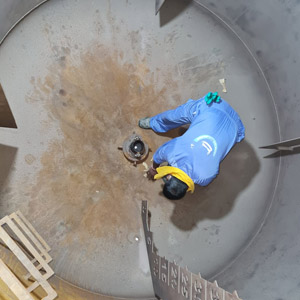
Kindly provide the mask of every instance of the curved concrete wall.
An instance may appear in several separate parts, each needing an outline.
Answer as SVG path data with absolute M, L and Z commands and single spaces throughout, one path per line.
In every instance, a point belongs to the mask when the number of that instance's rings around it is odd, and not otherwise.
M 1 0 L 0 3 L 0 42 L 4 38 L 14 25 L 29 12 L 37 6 L 46 1 L 36 0 L 31 0 L 21 1 L 17 0 L 9 1 Z
M 267 79 L 276 104 L 279 118 L 282 140 L 299 136 L 300 120 L 298 116 L 300 111 L 300 103 L 298 99 L 300 92 L 300 86 L 297 82 L 300 67 L 299 56 L 299 35 L 300 21 L 298 17 L 300 10 L 300 0 L 294 0 L 254 0 L 250 1 L 242 0 L 238 1 L 234 0 L 200 0 L 196 1 L 211 10 L 215 17 L 219 17 L 235 31 L 247 45 L 259 63 Z M 300 257 L 300 227 L 298 219 L 300 208 L 298 196 L 300 192 L 298 173 L 300 162 L 300 156 L 296 154 L 281 157 L 281 172 L 273 204 L 266 221 L 256 238 L 246 250 L 236 258 L 232 265 L 217 276 L 220 285 L 230 290 L 237 288 L 244 299 L 253 299 L 278 300 L 299 297 L 300 281 L 299 261 Z M 0 0 L 0 41 L 11 27 L 30 10 L 43 1 L 33 0 L 12 0 L 8 1 Z M 268 140 L 264 144 L 273 143 L 278 141 Z

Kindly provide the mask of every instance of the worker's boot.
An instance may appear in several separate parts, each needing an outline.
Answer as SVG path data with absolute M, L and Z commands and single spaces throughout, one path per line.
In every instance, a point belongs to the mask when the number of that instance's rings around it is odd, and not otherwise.
M 149 117 L 145 117 L 147 118 L 140 119 L 138 123 L 139 127 L 140 127 L 144 129 L 149 129 L 151 128 L 150 124 L 150 120 L 151 118 Z

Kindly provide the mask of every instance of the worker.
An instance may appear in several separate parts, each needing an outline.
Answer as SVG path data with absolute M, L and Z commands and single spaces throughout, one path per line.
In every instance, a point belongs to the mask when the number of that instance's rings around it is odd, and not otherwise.
M 221 162 L 236 143 L 242 141 L 245 135 L 245 130 L 243 124 L 238 115 L 231 106 L 216 93 L 210 93 L 198 100 L 189 100 L 184 104 L 173 110 L 169 110 L 152 117 L 143 118 L 139 120 L 139 126 L 144 129 L 151 129 L 157 132 L 162 133 L 186 124 L 190 124 L 188 130 L 182 135 L 167 142 L 158 148 L 153 157 L 153 164 L 148 171 L 148 178 L 153 179 L 163 179 L 165 183 L 163 189 L 163 193 L 168 199 L 175 200 L 181 199 L 185 195 L 187 191 L 193 193 L 195 188 L 195 184 L 202 186 L 206 186 L 212 182 L 219 172 L 219 166 Z M 163 162 L 167 162 L 168 166 L 160 166 Z

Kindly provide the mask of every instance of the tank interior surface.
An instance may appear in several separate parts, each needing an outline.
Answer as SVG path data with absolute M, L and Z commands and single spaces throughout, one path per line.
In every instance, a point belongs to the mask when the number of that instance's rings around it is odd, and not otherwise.
M 159 253 L 209 280 L 218 279 L 219 285 L 230 291 L 237 290 L 242 299 L 280 300 L 299 296 L 299 213 L 298 155 L 264 158 L 272 152 L 257 147 L 297 136 L 300 125 L 297 81 L 299 37 L 296 17 L 300 10 L 297 1 L 217 1 L 166 1 L 158 15 L 154 13 L 155 1 L 143 0 L 101 0 L 95 1 L 51 0 L 36 8 L 11 30 L 0 46 L 0 81 L 12 114 L 17 128 L 0 127 L 0 217 L 20 209 L 51 246 L 52 266 L 56 274 L 52 284 L 62 284 L 70 292 L 80 288 L 84 299 L 105 299 L 100 294 L 112 297 L 144 299 L 154 297 L 140 214 L 141 200 L 147 200 L 152 215 L 151 226 Z M 145 178 L 143 164 L 133 166 L 118 148 L 134 131 L 142 137 L 152 150 L 146 160 L 149 166 L 154 151 L 164 142 L 183 133 L 183 127 L 163 135 L 138 128 L 138 119 L 174 108 L 190 99 L 198 99 L 210 91 L 217 91 L 239 113 L 246 129 L 246 139 L 236 145 L 222 163 L 217 179 L 207 187 L 196 187 L 196 192 L 179 201 L 169 201 L 161 195 L 162 181 L 151 182 Z M 0 0 L 0 40 L 17 21 L 41 1 L 6 1 Z M 227 93 L 223 92 L 219 81 L 226 78 Z

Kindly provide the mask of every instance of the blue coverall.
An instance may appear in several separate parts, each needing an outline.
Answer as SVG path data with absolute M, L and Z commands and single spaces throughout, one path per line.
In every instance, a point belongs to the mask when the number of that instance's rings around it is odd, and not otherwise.
M 172 139 L 161 146 L 155 153 L 153 157 L 155 163 L 160 164 L 167 161 L 170 166 L 179 168 L 183 171 L 198 185 L 205 186 L 209 184 L 218 175 L 220 163 L 236 143 L 242 141 L 245 135 L 245 129 L 238 115 L 228 103 L 222 99 L 219 103 L 213 102 L 210 106 L 205 103 L 205 97 L 198 100 L 189 100 L 184 104 L 173 110 L 166 111 L 151 118 L 150 123 L 151 128 L 156 132 L 166 132 L 185 124 L 190 124 L 189 128 L 182 136 Z

